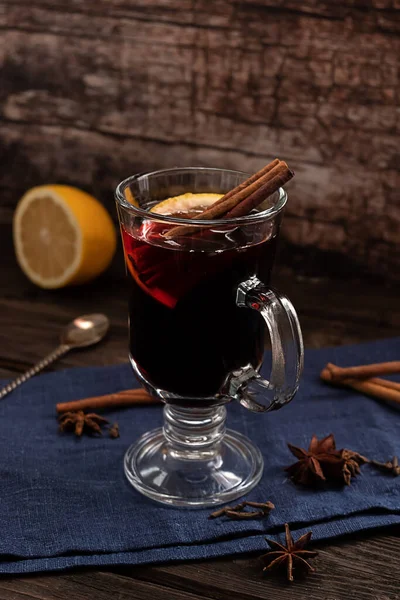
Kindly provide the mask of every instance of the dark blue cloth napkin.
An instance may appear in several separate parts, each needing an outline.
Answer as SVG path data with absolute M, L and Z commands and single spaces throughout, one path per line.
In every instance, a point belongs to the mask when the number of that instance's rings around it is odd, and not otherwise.
M 71 369 L 36 377 L 0 402 L 0 464 L 1 498 L 0 521 L 0 573 L 22 573 L 55 570 L 78 566 L 97 566 L 148 563 L 207 558 L 251 551 L 267 551 L 264 535 L 280 537 L 284 522 L 290 522 L 297 536 L 312 527 L 314 539 L 325 539 L 369 529 L 400 523 L 400 478 L 381 474 L 366 466 L 351 486 L 341 490 L 310 491 L 297 488 L 286 478 L 283 468 L 295 461 L 285 445 L 287 441 L 306 448 L 313 432 L 322 437 L 333 431 L 339 447 L 348 447 L 379 460 L 385 460 L 400 452 L 400 410 L 351 391 L 327 386 L 319 381 L 319 371 L 329 361 L 344 365 L 393 360 L 400 357 L 400 338 L 363 345 L 307 351 L 304 374 L 299 393 L 290 405 L 277 412 L 265 415 L 256 415 L 233 403 L 228 406 L 228 425 L 246 435 L 258 445 L 264 454 L 265 470 L 261 482 L 247 497 L 256 501 L 270 500 L 277 506 L 267 519 L 250 521 L 208 520 L 209 510 L 174 509 L 154 503 L 137 493 L 125 479 L 122 463 L 126 447 L 148 430 L 162 424 L 161 406 L 141 407 L 116 411 L 106 416 L 120 423 L 121 437 L 116 440 L 58 435 L 55 414 L 56 402 L 110 392 L 136 385 L 129 365 L 100 368 Z

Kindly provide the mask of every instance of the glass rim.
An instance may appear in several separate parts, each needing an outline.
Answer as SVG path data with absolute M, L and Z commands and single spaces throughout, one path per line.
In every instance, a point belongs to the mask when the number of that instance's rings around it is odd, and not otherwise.
M 269 220 L 282 211 L 287 201 L 287 192 L 281 187 L 275 192 L 279 194 L 278 199 L 273 206 L 260 212 L 234 218 L 224 219 L 203 220 L 199 219 L 177 217 L 155 213 L 151 213 L 147 210 L 135 206 L 128 201 L 123 192 L 125 188 L 135 181 L 156 175 L 184 171 L 207 171 L 231 173 L 243 175 L 246 179 L 251 174 L 241 171 L 230 169 L 207 167 L 178 167 L 162 169 L 133 175 L 121 181 L 117 186 L 115 190 L 115 199 L 119 206 L 139 217 L 171 224 L 184 225 L 215 226 L 216 224 L 221 225 L 241 225 L 255 223 L 260 221 Z

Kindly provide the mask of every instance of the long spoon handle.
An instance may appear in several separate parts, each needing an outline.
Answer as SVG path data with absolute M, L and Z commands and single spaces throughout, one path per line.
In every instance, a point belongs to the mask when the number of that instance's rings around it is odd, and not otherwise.
M 69 351 L 71 347 L 65 344 L 62 344 L 55 350 L 27 371 L 8 384 L 0 390 L 0 399 L 4 398 L 8 394 L 14 390 L 20 385 L 25 382 L 33 376 L 37 374 L 52 363 Z

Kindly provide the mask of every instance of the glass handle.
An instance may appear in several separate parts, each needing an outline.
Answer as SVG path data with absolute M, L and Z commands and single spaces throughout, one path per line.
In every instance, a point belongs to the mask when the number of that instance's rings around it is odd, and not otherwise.
M 263 412 L 277 409 L 290 401 L 298 390 L 299 381 L 303 368 L 304 355 L 302 333 L 296 312 L 291 302 L 283 295 L 267 287 L 254 277 L 239 285 L 237 292 L 237 306 L 258 311 L 264 319 L 270 335 L 272 352 L 272 365 L 269 380 L 263 379 L 255 369 L 249 364 L 232 374 L 229 393 L 235 397 L 245 407 L 256 412 Z

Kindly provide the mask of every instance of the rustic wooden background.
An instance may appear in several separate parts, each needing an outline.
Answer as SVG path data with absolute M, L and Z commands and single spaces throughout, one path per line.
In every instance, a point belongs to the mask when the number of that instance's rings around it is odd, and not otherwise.
M 387 279 L 400 279 L 400 255 L 396 247 L 400 232 L 399 70 L 400 58 L 400 0 L 131 0 L 0 0 L 0 55 L 1 73 L 0 106 L 1 231 L 8 231 L 15 202 L 28 187 L 47 182 L 69 182 L 92 192 L 113 212 L 113 188 L 120 179 L 139 170 L 195 164 L 229 167 L 253 171 L 276 155 L 287 160 L 298 175 L 290 187 L 290 200 L 283 232 L 283 260 L 305 273 L 342 274 L 365 272 L 382 275 Z

